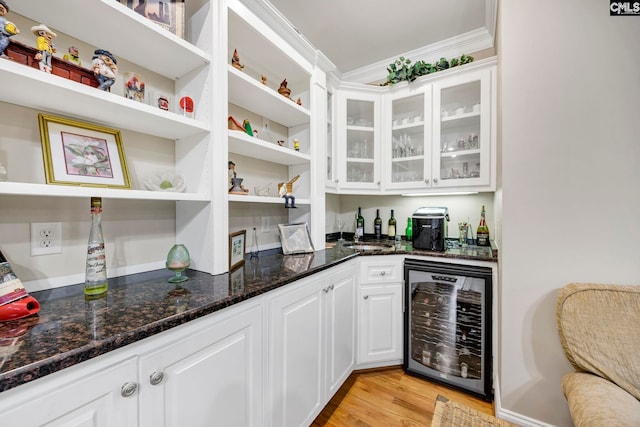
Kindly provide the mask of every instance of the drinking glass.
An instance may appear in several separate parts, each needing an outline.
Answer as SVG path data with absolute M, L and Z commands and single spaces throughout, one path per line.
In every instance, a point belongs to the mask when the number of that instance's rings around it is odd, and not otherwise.
M 190 256 L 186 247 L 181 244 L 176 244 L 171 249 L 168 254 L 166 262 L 166 268 L 174 272 L 176 275 L 168 280 L 169 283 L 180 283 L 188 280 L 188 276 L 183 276 L 182 272 L 188 268 L 190 264 Z

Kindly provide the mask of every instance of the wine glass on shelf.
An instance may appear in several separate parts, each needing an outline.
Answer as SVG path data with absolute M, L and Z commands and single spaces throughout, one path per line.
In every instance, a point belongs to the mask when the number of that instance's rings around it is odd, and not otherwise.
M 345 226 L 345 221 L 342 219 L 338 218 L 336 222 L 337 227 L 340 233 L 339 240 L 340 241 L 344 241 L 343 234 L 343 230 Z
M 188 268 L 190 264 L 190 256 L 186 247 L 182 244 L 176 244 L 171 249 L 168 254 L 166 262 L 166 268 L 174 272 L 176 276 L 169 278 L 168 283 L 180 283 L 188 280 L 188 276 L 183 276 L 182 272 Z

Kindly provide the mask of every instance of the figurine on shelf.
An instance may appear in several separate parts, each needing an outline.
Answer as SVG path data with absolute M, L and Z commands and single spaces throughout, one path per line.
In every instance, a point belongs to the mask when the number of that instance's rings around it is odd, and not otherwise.
M 302 106 L 302 102 L 301 98 L 298 98 L 296 102 L 298 104 L 296 105 Z
M 261 75 L 261 81 L 263 85 L 266 85 L 267 83 L 267 79 L 266 75 L 262 74 L 264 75 Z
M 241 71 L 242 71 L 244 67 L 245 66 L 240 63 L 240 59 L 236 49 L 235 48 L 233 53 L 232 60 L 232 66 L 237 69 Z
M 228 160 L 228 170 L 229 180 L 231 187 L 229 190 L 229 194 L 234 194 L 247 195 L 250 191 L 242 185 L 243 178 L 238 178 L 235 168 L 236 166 L 234 162 Z
M 115 83 L 118 71 L 116 58 L 107 50 L 99 49 L 94 51 L 94 55 L 92 59 L 92 66 L 94 74 L 99 84 L 98 89 L 105 91 L 110 91 L 111 86 Z
M 243 122 L 243 127 L 246 133 L 250 136 L 254 136 L 253 130 L 249 120 L 247 119 L 246 118 Z
M 281 147 L 283 147 L 285 145 L 285 141 L 283 140 L 277 140 L 277 145 Z
M 291 91 L 287 86 L 288 82 L 287 84 L 286 77 L 281 83 L 279 88 L 278 91 L 281 95 L 287 98 L 289 98 L 291 93 Z
M 79 50 L 75 46 L 71 46 L 68 48 L 68 52 L 63 55 L 63 60 L 73 63 L 79 66 L 82 66 L 82 63 L 79 57 Z
M 16 25 L 9 21 L 5 17 L 9 11 L 9 7 L 4 0 L 0 0 L 0 57 L 9 59 L 9 56 L 5 55 L 5 51 L 8 46 L 10 41 L 10 37 L 20 33 L 20 30 L 16 26 Z
M 293 142 L 293 147 L 295 151 L 300 151 L 300 145 L 298 139 L 294 139 Z
M 56 49 L 52 42 L 53 37 L 54 38 L 58 36 L 44 24 L 31 27 L 32 33 L 37 36 L 36 45 L 36 50 L 39 52 L 35 55 L 35 59 L 39 61 L 39 69 L 50 74 L 52 70 L 51 60 L 53 55 L 56 51 Z
M 285 183 L 279 183 L 278 188 L 279 196 L 285 199 L 285 208 L 298 208 L 295 205 L 295 197 L 293 194 L 293 184 L 301 175 L 297 175 Z

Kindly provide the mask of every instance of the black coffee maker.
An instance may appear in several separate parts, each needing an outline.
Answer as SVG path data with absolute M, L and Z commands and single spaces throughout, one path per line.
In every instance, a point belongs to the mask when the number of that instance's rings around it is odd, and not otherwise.
M 414 249 L 422 249 L 434 251 L 446 251 L 445 240 L 448 234 L 447 230 L 449 219 L 448 208 L 444 207 L 420 207 L 412 214 L 412 223 L 413 245 Z

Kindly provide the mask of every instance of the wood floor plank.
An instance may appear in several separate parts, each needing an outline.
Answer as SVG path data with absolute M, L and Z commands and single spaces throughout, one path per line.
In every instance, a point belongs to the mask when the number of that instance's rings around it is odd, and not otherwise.
M 487 414 L 494 415 L 493 404 L 469 395 L 405 373 L 400 366 L 381 369 L 358 371 L 353 373 L 311 425 L 313 427 L 430 427 L 437 395 L 439 394 Z

